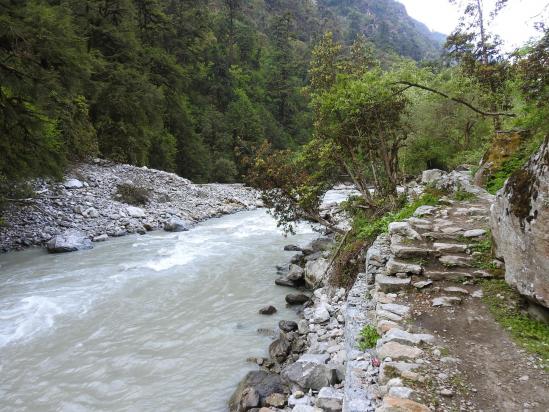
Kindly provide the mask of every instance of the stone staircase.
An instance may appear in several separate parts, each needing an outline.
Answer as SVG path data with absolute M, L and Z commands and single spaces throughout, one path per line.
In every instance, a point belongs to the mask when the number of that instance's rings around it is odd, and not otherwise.
M 456 389 L 451 385 L 437 385 L 436 393 L 425 383 L 431 381 L 429 367 L 437 353 L 436 345 L 440 343 L 432 334 L 425 333 L 414 323 L 415 306 L 456 309 L 464 300 L 482 296 L 480 289 L 470 290 L 475 279 L 491 277 L 491 272 L 479 268 L 478 254 L 471 246 L 488 236 L 489 199 L 477 198 L 468 202 L 443 199 L 444 206 L 423 206 L 417 209 L 412 218 L 390 224 L 388 235 L 381 235 L 368 251 L 365 260 L 366 272 L 361 274 L 349 294 L 347 310 L 345 335 L 348 358 L 343 412 L 356 412 L 374 410 L 382 412 L 401 411 L 460 410 L 475 410 L 452 399 Z M 366 325 L 375 326 L 380 337 L 375 348 L 362 352 L 357 345 L 359 332 Z M 452 359 L 445 359 L 450 370 L 452 366 Z M 447 409 L 439 405 L 449 405 Z

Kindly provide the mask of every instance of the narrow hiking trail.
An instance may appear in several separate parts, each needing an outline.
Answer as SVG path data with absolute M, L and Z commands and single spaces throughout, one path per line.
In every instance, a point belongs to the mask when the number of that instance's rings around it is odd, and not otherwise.
M 486 255 L 479 251 L 489 243 L 489 215 L 491 200 L 488 194 L 466 201 L 444 200 L 444 205 L 435 207 L 427 206 L 420 207 L 412 218 L 392 224 L 381 248 L 367 252 L 367 272 L 376 271 L 375 281 L 377 291 L 371 294 L 376 305 L 370 316 L 382 337 L 377 344 L 377 352 L 381 362 L 379 381 L 383 403 L 381 411 L 403 410 L 424 411 L 546 411 L 549 404 L 549 377 L 536 357 L 529 354 L 514 343 L 507 332 L 495 320 L 482 298 L 484 294 L 480 280 L 492 278 L 496 264 L 486 261 Z M 385 255 L 375 252 L 380 249 L 391 252 Z

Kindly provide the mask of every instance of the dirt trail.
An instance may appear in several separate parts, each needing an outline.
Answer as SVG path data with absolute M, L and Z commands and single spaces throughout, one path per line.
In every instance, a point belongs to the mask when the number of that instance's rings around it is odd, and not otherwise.
M 549 376 L 542 368 L 538 359 L 516 345 L 505 330 L 494 319 L 488 308 L 482 300 L 482 289 L 476 280 L 503 272 L 494 268 L 494 264 L 486 259 L 486 254 L 475 253 L 475 245 L 486 244 L 489 232 L 477 236 L 469 230 L 487 230 L 490 203 L 486 200 L 476 199 L 472 201 L 449 201 L 447 205 L 409 220 L 410 226 L 421 235 L 421 240 L 392 239 L 392 249 L 398 257 L 397 248 L 406 246 L 409 256 L 404 256 L 403 249 L 398 259 L 402 262 L 422 264 L 424 274 L 413 276 L 411 283 L 418 285 L 399 293 L 394 303 L 408 305 L 412 311 L 407 327 L 414 332 L 435 335 L 435 345 L 424 353 L 420 379 L 412 382 L 404 379 L 405 383 L 416 391 L 416 399 L 437 411 L 492 411 L 497 412 L 536 411 L 545 412 L 549 410 Z M 420 288 L 417 282 L 430 280 L 434 283 Z M 436 298 L 442 298 L 440 306 L 433 306 Z

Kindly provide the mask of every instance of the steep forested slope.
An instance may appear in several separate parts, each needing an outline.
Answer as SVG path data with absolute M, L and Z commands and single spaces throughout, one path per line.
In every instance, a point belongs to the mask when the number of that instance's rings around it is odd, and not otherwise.
M 425 27 L 408 17 L 400 3 L 382 0 L 298 0 L 3 0 L 0 4 L 0 189 L 4 192 L 12 190 L 14 181 L 34 176 L 59 175 L 67 161 L 95 155 L 133 164 L 171 170 L 198 181 L 231 181 L 240 175 L 238 158 L 248 153 L 251 146 L 267 138 L 277 148 L 293 147 L 309 140 L 311 123 L 307 98 L 301 91 L 307 80 L 307 66 L 312 46 L 325 31 L 333 31 L 336 38 L 350 43 L 361 31 L 384 53 L 396 52 L 417 59 L 436 56 L 438 44 Z

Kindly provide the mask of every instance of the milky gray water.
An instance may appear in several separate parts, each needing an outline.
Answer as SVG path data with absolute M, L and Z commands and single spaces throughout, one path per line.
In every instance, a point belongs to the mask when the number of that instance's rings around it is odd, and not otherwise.
M 284 305 L 284 296 L 292 290 L 274 285 L 275 265 L 288 262 L 293 252 L 283 252 L 282 247 L 289 243 L 305 244 L 316 236 L 309 226 L 300 226 L 297 236 L 285 238 L 264 210 L 254 210 L 210 220 L 187 232 L 175 234 L 156 232 L 142 236 L 130 236 L 96 244 L 93 250 L 61 255 L 49 255 L 40 249 L 0 255 L 0 408 L 7 411 L 225 411 L 227 401 L 238 382 L 254 366 L 246 362 L 247 356 L 265 356 L 270 339 L 257 333 L 257 328 L 274 328 L 280 319 L 295 319 L 295 313 Z M 278 313 L 270 317 L 258 315 L 257 310 L 266 303 L 278 307 Z

